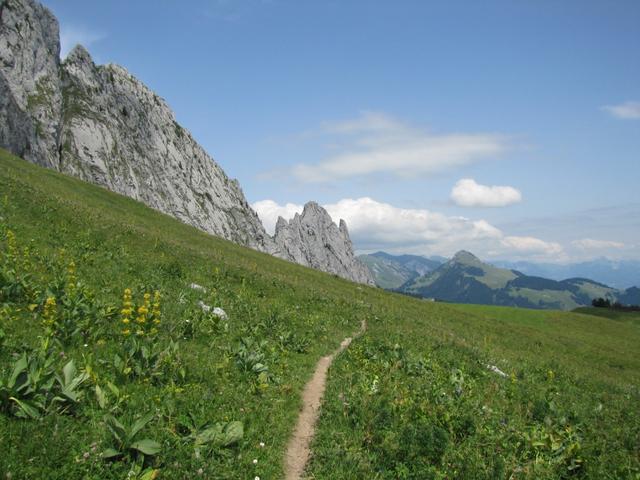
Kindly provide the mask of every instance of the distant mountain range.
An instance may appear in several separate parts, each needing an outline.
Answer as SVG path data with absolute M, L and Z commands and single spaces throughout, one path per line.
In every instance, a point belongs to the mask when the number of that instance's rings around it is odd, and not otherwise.
M 369 266 L 379 286 L 415 296 L 451 302 L 498 305 L 545 309 L 570 309 L 589 304 L 595 298 L 601 297 L 627 304 L 640 304 L 640 288 L 632 287 L 625 290 L 614 288 L 607 285 L 587 278 L 575 277 L 559 281 L 538 276 L 527 275 L 517 270 L 502 268 L 483 262 L 470 252 L 460 251 L 450 260 L 443 262 L 433 259 L 408 255 L 394 256 L 380 252 L 370 255 L 359 256 L 361 260 Z M 411 268 L 415 265 L 419 265 L 423 273 Z M 407 279 L 403 284 L 397 285 L 402 278 Z
M 557 280 L 576 277 L 589 278 L 616 288 L 623 289 L 638 285 L 640 285 L 640 261 L 634 260 L 611 260 L 604 258 L 600 258 L 590 261 L 563 265 L 520 261 L 516 262 L 502 261 L 492 262 L 499 267 L 517 270 L 527 275 L 539 276 Z
M 426 258 L 421 256 L 411 255 L 400 255 L 396 256 L 383 252 L 375 252 L 377 253 L 358 256 L 358 259 L 368 267 L 374 277 L 376 285 L 386 289 L 396 289 L 413 279 L 426 274 L 434 270 L 448 259 L 441 257 L 436 257 Z

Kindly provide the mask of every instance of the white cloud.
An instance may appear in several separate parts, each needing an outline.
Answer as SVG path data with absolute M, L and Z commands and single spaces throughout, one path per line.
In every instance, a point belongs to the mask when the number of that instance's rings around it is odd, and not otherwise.
M 559 243 L 551 242 L 547 242 L 534 237 L 522 236 L 506 236 L 501 241 L 502 245 L 516 253 L 527 253 L 548 256 L 557 256 L 563 254 L 563 248 Z
M 522 198 L 520 191 L 510 186 L 488 186 L 479 184 L 472 179 L 466 178 L 458 181 L 451 191 L 451 198 L 457 205 L 465 207 L 502 207 L 520 202 Z
M 280 205 L 270 199 L 256 202 L 251 205 L 253 209 L 257 212 L 267 232 L 271 235 L 274 235 L 275 227 L 278 217 L 281 216 L 287 220 L 291 219 L 297 213 L 302 213 L 303 207 L 302 205 L 296 205 L 292 203 L 288 203 L 284 205 Z
M 572 241 L 572 245 L 582 250 L 607 249 L 620 249 L 625 248 L 625 244 L 620 242 L 604 240 L 599 240 L 587 238 L 583 239 Z
M 475 134 L 471 133 L 435 134 L 408 125 L 382 113 L 365 112 L 355 119 L 333 123 L 325 123 L 322 128 L 322 133 L 339 137 L 339 141 L 333 141 L 332 144 L 338 144 L 339 152 L 315 164 L 296 164 L 292 171 L 293 175 L 303 182 L 328 182 L 334 180 L 376 174 L 389 174 L 401 177 L 411 177 L 417 175 L 427 175 L 462 166 L 498 156 L 508 149 L 506 138 L 500 135 L 484 133 Z
M 615 117 L 622 119 L 640 119 L 640 102 L 630 101 L 617 105 L 611 105 L 602 107 L 602 109 L 606 111 Z
M 105 38 L 107 36 L 103 33 L 98 32 L 79 26 L 60 25 L 60 34 L 61 50 L 60 55 L 63 60 L 67 55 L 78 43 L 88 49 L 93 44 Z
M 477 220 L 456 216 L 449 216 L 423 209 L 408 209 L 400 208 L 366 197 L 355 199 L 342 199 L 336 203 L 323 205 L 334 221 L 346 220 L 355 247 L 360 251 L 383 250 L 394 253 L 435 254 L 449 256 L 462 249 L 469 250 L 482 257 L 518 257 L 554 259 L 564 255 L 562 247 L 556 243 L 552 243 L 531 237 L 506 236 L 502 231 L 484 220 Z M 297 212 L 302 212 L 302 206 L 293 204 L 279 205 L 270 199 L 252 204 L 268 231 L 272 233 L 278 214 L 289 219 Z

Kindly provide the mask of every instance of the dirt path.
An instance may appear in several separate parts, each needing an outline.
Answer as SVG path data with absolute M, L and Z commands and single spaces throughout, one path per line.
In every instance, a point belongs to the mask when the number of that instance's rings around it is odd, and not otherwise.
M 303 407 L 299 415 L 296 427 L 288 445 L 285 457 L 285 480 L 300 480 L 310 456 L 310 445 L 315 433 L 315 426 L 319 416 L 322 399 L 325 389 L 328 370 L 335 357 L 350 345 L 353 337 L 348 337 L 342 341 L 339 348 L 330 355 L 322 357 L 318 362 L 312 378 L 306 385 L 303 392 Z M 353 338 L 360 336 L 366 329 L 366 321 L 363 320 L 360 329 Z

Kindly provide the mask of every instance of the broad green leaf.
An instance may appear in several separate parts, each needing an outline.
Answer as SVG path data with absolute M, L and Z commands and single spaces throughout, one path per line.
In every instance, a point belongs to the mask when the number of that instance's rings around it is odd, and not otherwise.
M 222 446 L 229 446 L 238 442 L 243 438 L 244 433 L 243 426 L 242 422 L 238 421 L 234 421 L 227 424 L 226 428 L 224 429 L 224 433 L 222 441 Z
M 72 358 L 63 368 L 64 381 L 65 385 L 69 385 L 74 378 L 77 372 L 74 361 Z
M 150 413 L 139 419 L 133 424 L 130 430 L 128 437 L 130 440 L 134 438 L 138 432 L 148 424 L 152 419 L 154 415 Z
M 19 407 L 18 413 L 17 411 L 15 415 L 23 418 L 27 418 L 36 419 L 40 418 L 40 413 L 36 407 L 32 406 L 29 402 L 25 401 L 21 401 L 14 397 L 10 397 L 10 400 L 14 401 Z
M 196 435 L 195 440 L 196 445 L 201 445 L 212 442 L 217 443 L 221 443 L 223 436 L 223 424 L 218 423 L 213 426 L 203 430 Z
M 107 384 L 107 386 L 116 397 L 119 397 L 120 395 L 120 391 L 118 387 L 113 384 L 113 383 L 108 381 Z
M 119 443 L 123 443 L 127 437 L 126 433 L 126 429 L 123 424 L 120 423 L 116 418 L 111 415 L 105 415 L 104 419 L 106 424 L 108 428 L 114 436 L 118 441 Z
M 14 387 L 18 378 L 22 373 L 26 372 L 28 364 L 27 360 L 26 353 L 23 354 L 14 366 L 14 369 L 7 385 L 11 389 Z
M 264 372 L 268 370 L 268 369 L 264 364 L 260 363 L 256 363 L 252 368 L 253 372 L 258 373 Z
M 155 455 L 159 453 L 161 449 L 161 445 L 157 442 L 153 440 L 149 439 L 144 439 L 139 441 L 138 441 L 131 444 L 131 448 L 139 451 L 146 455 Z
M 103 459 L 108 459 L 120 456 L 122 455 L 120 452 L 112 448 L 107 448 L 109 449 L 104 450 L 101 455 Z
M 160 470 L 158 469 L 154 469 L 148 468 L 139 476 L 139 480 L 155 480 L 158 476 L 160 472 Z
M 242 422 L 236 421 L 225 424 L 223 423 L 218 423 L 198 433 L 195 438 L 196 445 L 201 445 L 209 443 L 213 443 L 222 446 L 229 446 L 241 440 L 244 434 Z
M 106 408 L 106 402 L 107 402 L 105 393 L 104 392 L 99 385 L 95 385 L 95 392 L 97 400 L 99 405 L 102 409 Z

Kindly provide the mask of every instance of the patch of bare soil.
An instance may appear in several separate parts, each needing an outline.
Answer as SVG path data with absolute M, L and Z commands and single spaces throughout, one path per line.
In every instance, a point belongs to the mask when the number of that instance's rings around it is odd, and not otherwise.
M 285 480 L 300 480 L 311 454 L 310 447 L 315 431 L 315 426 L 320 413 L 320 409 L 325 388 L 328 370 L 335 357 L 343 351 L 350 345 L 352 338 L 348 337 L 342 341 L 339 348 L 330 355 L 322 357 L 318 362 L 312 378 L 306 385 L 303 392 L 303 406 L 298 418 L 296 427 L 288 445 L 285 457 Z M 366 321 L 363 321 L 360 329 L 354 337 L 360 336 L 366 329 Z

